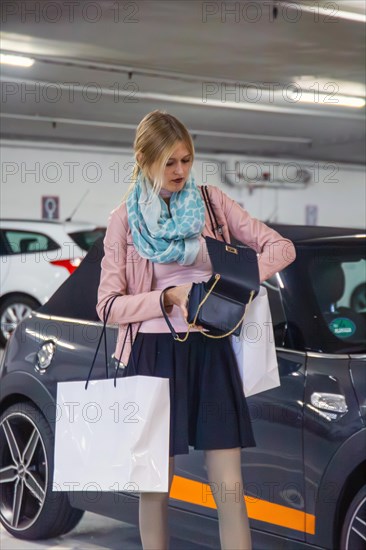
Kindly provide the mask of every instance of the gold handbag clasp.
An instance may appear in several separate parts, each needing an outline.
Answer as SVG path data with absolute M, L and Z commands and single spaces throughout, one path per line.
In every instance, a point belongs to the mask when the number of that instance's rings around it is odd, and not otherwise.
M 228 245 L 225 246 L 226 251 L 231 253 L 238 254 L 238 253 L 237 249 Z

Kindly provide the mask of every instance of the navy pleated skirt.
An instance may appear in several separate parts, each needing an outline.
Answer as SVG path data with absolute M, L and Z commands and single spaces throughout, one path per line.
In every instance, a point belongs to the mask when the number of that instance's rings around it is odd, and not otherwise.
M 192 332 L 185 343 L 175 341 L 170 333 L 141 333 L 137 334 L 124 376 L 137 374 L 170 378 L 170 456 L 189 453 L 189 445 L 198 450 L 222 449 L 238 447 L 252 447 L 256 446 L 251 424 L 249 410 L 242 388 L 242 384 L 236 360 L 229 338 L 215 339 L 206 338 L 199 332 Z

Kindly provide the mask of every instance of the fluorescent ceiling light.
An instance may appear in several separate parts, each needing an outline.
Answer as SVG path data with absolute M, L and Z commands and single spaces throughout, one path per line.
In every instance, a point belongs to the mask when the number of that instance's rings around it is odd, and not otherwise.
M 338 106 L 342 106 L 354 108 L 363 108 L 366 103 L 364 99 L 355 97 L 345 96 L 338 95 L 331 99 L 329 98 L 329 94 L 302 93 L 301 97 L 299 101 L 307 103 L 318 103 L 322 105 Z
M 366 23 L 366 15 L 361 13 L 351 12 L 337 9 L 337 3 L 329 3 L 329 7 L 320 7 L 318 2 L 313 5 L 305 5 L 302 3 L 293 3 L 283 2 L 282 4 L 288 9 L 294 9 L 330 18 L 351 20 L 352 21 Z
M 362 108 L 366 105 L 366 101 L 362 98 L 348 96 L 338 95 L 333 95 L 314 92 L 301 92 L 300 97 L 297 91 L 292 94 L 287 90 L 287 97 L 296 103 L 307 103 L 316 104 L 320 106 L 343 107 L 358 108 Z
M 323 78 L 313 75 L 302 75 L 300 76 L 294 76 L 292 82 L 295 88 L 298 87 L 305 91 L 316 93 L 313 91 L 316 90 L 320 93 L 329 94 L 329 97 L 334 97 L 335 94 L 339 94 L 343 96 L 360 97 L 366 97 L 366 83 L 351 81 L 341 80 L 337 78 Z
M 3 64 L 7 64 L 15 66 L 26 67 L 31 67 L 34 63 L 34 59 L 27 57 L 15 55 L 11 55 L 5 54 L 0 53 L 0 63 Z

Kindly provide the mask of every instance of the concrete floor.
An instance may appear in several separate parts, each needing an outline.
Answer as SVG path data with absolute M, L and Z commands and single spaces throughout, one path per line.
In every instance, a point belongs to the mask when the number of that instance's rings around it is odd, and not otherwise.
M 78 526 L 72 531 L 66 535 L 43 541 L 25 541 L 15 538 L 8 534 L 4 528 L 0 525 L 0 550 L 108 550 L 142 550 L 140 539 L 137 527 L 121 522 L 88 512 L 83 517 Z M 188 550 L 219 549 L 219 544 L 216 546 L 193 543 L 186 539 L 183 533 L 179 533 L 179 536 L 172 536 L 170 544 L 171 550 Z

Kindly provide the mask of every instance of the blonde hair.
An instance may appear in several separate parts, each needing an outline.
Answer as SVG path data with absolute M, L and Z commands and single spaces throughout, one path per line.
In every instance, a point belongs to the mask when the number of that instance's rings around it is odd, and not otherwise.
M 183 142 L 186 146 L 193 159 L 195 151 L 193 141 L 185 125 L 176 118 L 165 111 L 156 110 L 149 113 L 142 119 L 137 128 L 134 143 L 135 163 L 132 175 L 132 181 L 123 200 L 127 197 L 134 187 L 140 170 L 141 170 L 143 175 L 153 183 L 153 190 L 156 194 L 160 192 L 163 182 L 164 171 L 169 158 L 179 142 Z M 154 167 L 155 174 L 154 181 L 152 181 L 151 170 Z

